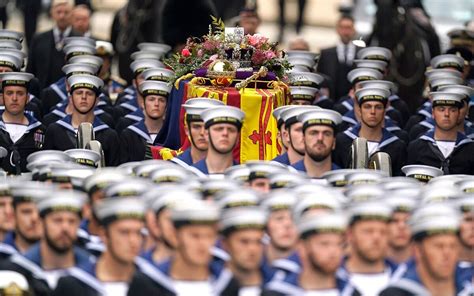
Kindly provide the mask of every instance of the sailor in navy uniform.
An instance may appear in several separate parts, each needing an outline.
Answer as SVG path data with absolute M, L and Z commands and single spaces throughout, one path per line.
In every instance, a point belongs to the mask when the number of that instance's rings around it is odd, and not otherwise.
M 131 111 L 133 109 L 130 109 L 131 112 L 117 119 L 116 130 L 119 136 L 123 130 L 129 126 L 140 121 L 144 118 L 143 112 L 141 108 L 137 108 L 135 111 Z M 144 80 L 157 81 L 169 82 L 170 78 L 174 75 L 173 71 L 163 68 L 151 68 L 143 71 L 138 77 L 142 76 Z M 117 100 L 116 106 L 126 102 L 126 100 Z M 121 98 L 130 97 L 131 96 L 127 92 L 127 95 Z M 128 106 L 127 104 L 123 106 Z
M 262 295 L 270 296 L 285 295 L 361 295 L 353 285 L 347 278 L 342 278 L 337 271 L 339 263 L 343 256 L 344 234 L 347 227 L 347 219 L 341 213 L 306 213 L 299 219 L 298 226 L 298 230 L 304 251 L 305 255 L 301 261 L 304 268 L 293 271 L 279 269 L 276 273 L 273 280 L 265 286 L 265 290 Z M 329 252 L 321 244 L 311 242 L 318 242 L 321 240 L 325 241 L 325 246 L 332 246 Z M 330 277 L 332 281 L 322 281 L 321 277 L 327 278 Z M 320 255 L 321 252 L 327 255 Z M 322 258 L 325 256 L 330 258 Z
M 286 140 L 286 138 L 284 135 L 285 131 L 284 122 L 281 116 L 282 112 L 293 107 L 290 105 L 285 105 L 277 108 L 273 110 L 272 114 L 276 121 L 277 121 L 278 135 L 277 134 L 278 141 L 277 146 L 280 146 L 280 154 L 284 154 L 287 150 L 287 148 L 289 144 Z
M 44 228 L 44 236 L 39 243 L 31 247 L 24 255 L 16 254 L 12 255 L 9 260 L 4 269 L 17 271 L 26 277 L 29 283 L 36 295 L 50 295 L 51 291 L 55 288 L 59 278 L 66 273 L 66 270 L 74 266 L 79 268 L 90 265 L 92 259 L 86 251 L 74 246 L 77 231 L 80 221 L 80 215 L 86 196 L 78 191 L 68 190 L 60 190 L 56 189 L 50 191 L 49 197 L 39 200 L 37 205 Z M 58 223 L 54 221 L 65 221 L 66 219 L 72 223 Z
M 122 93 L 126 87 L 127 82 L 119 77 L 117 77 L 111 74 L 112 65 L 112 61 L 115 54 L 114 49 L 112 43 L 100 40 L 95 40 L 96 51 L 96 55 L 104 60 L 103 64 L 98 75 L 104 82 L 104 91 L 108 97 L 115 101 L 120 93 Z
M 355 93 L 361 112 L 361 123 L 337 135 L 336 143 L 336 147 L 333 155 L 335 163 L 344 168 L 348 168 L 350 164 L 350 150 L 353 140 L 359 137 L 363 137 L 368 140 L 369 156 L 379 151 L 385 152 L 389 154 L 391 158 L 392 168 L 393 175 L 401 175 L 401 167 L 405 164 L 406 152 L 406 144 L 401 140 L 383 127 L 386 103 L 389 93 L 386 89 L 376 88 L 364 88 L 359 90 Z
M 127 92 L 126 90 L 122 93 L 123 95 L 118 97 L 113 111 L 115 120 L 118 121 L 118 119 L 140 108 L 141 95 L 139 91 L 139 85 L 145 80 L 143 76 L 143 72 L 148 69 L 164 67 L 162 63 L 157 60 L 149 59 L 142 59 L 133 61 L 130 66 L 134 74 L 133 85 L 134 92 Z
M 63 151 L 76 148 L 77 144 L 76 136 L 78 126 L 83 122 L 90 122 L 93 126 L 95 137 L 102 145 L 105 156 L 105 161 L 107 166 L 113 166 L 118 165 L 119 161 L 119 140 L 116 132 L 94 115 L 94 109 L 98 101 L 98 96 L 100 89 L 103 85 L 103 81 L 98 77 L 89 75 L 74 75 L 68 78 L 68 82 L 71 88 L 70 92 L 71 94 L 70 102 L 73 107 L 72 114 L 52 124 L 47 128 L 45 138 L 44 149 L 60 150 Z
M 457 262 L 459 258 L 458 246 L 459 242 L 460 216 L 459 212 L 455 210 L 448 204 L 441 202 L 439 203 L 429 204 L 419 208 L 413 213 L 411 223 L 412 239 L 414 243 L 414 258 L 405 264 L 405 272 L 396 280 L 392 281 L 388 287 L 379 294 L 383 296 L 445 295 L 470 295 L 474 292 L 472 280 L 473 275 L 472 271 L 467 274 L 463 273 L 458 267 Z
M 387 286 L 393 280 L 397 279 L 404 270 L 403 266 L 399 266 L 386 258 L 386 254 L 388 239 L 388 223 L 392 213 L 391 207 L 386 203 L 375 197 L 373 197 L 368 200 L 359 200 L 356 198 L 350 203 L 349 218 L 349 225 L 348 229 L 350 249 L 348 256 L 344 259 L 338 272 L 340 277 L 349 281 L 357 288 L 362 295 L 376 295 Z
M 474 200 L 469 196 L 461 198 L 457 204 L 461 211 L 463 218 L 462 216 L 460 231 L 460 239 L 462 247 L 461 254 L 459 260 L 459 268 L 469 271 L 469 269 L 472 275 L 474 272 L 474 260 L 472 250 L 474 246 L 474 242 L 472 234 L 472 227 L 474 223 Z M 466 191 L 466 189 L 463 190 Z
M 167 83 L 155 81 L 145 81 L 139 84 L 140 97 L 140 104 L 144 114 L 144 119 L 130 126 L 123 130 L 120 136 L 121 147 L 120 156 L 121 163 L 144 160 L 146 156 L 146 149 L 148 145 L 158 146 L 156 140 L 161 130 L 168 103 L 168 97 L 172 88 Z
M 239 287 L 230 270 L 224 267 L 221 262 L 213 262 L 210 250 L 217 240 L 217 223 L 220 214 L 217 206 L 205 201 L 196 199 L 189 199 L 188 201 L 176 203 L 171 209 L 171 219 L 174 225 L 178 243 L 176 255 L 151 269 L 144 269 L 136 273 L 130 284 L 128 296 L 141 295 L 238 295 Z
M 264 264 L 263 256 L 264 246 L 262 243 L 266 221 L 266 214 L 258 207 L 243 206 L 237 208 L 225 210 L 221 216 L 220 221 L 220 231 L 222 235 L 222 247 L 229 255 L 229 259 L 225 264 L 232 272 L 240 284 L 240 288 L 239 295 L 255 296 L 260 295 L 264 286 L 270 281 L 273 276 L 274 272 L 271 267 Z M 242 241 L 248 242 L 243 244 Z
M 112 295 L 123 296 L 127 295 L 128 285 L 135 272 L 139 265 L 136 264 L 135 260 L 139 253 L 144 239 L 142 235 L 141 231 L 144 226 L 144 219 L 146 207 L 144 201 L 136 197 L 125 197 L 121 198 L 107 198 L 103 200 L 94 207 L 94 212 L 105 231 L 106 245 L 106 249 L 93 265 L 86 269 L 74 268 L 70 269 L 67 275 L 59 279 L 57 286 L 52 295 L 85 295 L 89 296 L 102 295 Z
M 445 92 L 432 92 L 431 94 L 433 107 L 432 111 L 435 124 L 435 128 L 430 130 L 421 137 L 410 143 L 408 147 L 408 155 L 407 164 L 421 164 L 443 169 L 444 174 L 474 174 L 474 155 L 472 152 L 474 148 L 474 142 L 458 131 L 458 122 L 463 100 L 464 96 L 460 94 Z
M 313 105 L 313 101 L 315 100 L 316 94 L 318 91 L 318 89 L 309 87 L 299 86 L 290 86 L 291 101 L 291 105 Z
M 173 160 L 174 161 L 181 161 L 188 165 L 192 165 L 206 157 L 209 144 L 204 135 L 205 133 L 204 123 L 201 117 L 201 113 L 206 109 L 218 106 L 225 106 L 222 102 L 218 100 L 206 98 L 192 98 L 187 100 L 183 106 L 186 112 L 185 119 L 186 124 L 185 129 L 186 134 L 190 142 L 191 146 Z
M 1 73 L 3 98 L 5 106 L 5 110 L 2 114 L 0 120 L 0 146 L 4 147 L 8 151 L 8 155 L 2 159 L 2 168 L 10 174 L 19 174 L 27 171 L 26 167 L 28 155 L 42 149 L 45 129 L 43 125 L 33 117 L 25 112 L 25 108 L 28 98 L 28 92 L 27 90 L 29 81 L 33 78 L 32 74 L 20 72 L 7 72 L 2 74 Z
M 308 97 L 302 99 L 305 104 L 310 100 L 309 104 L 318 106 L 322 108 L 333 109 L 334 105 L 333 101 L 326 95 L 320 92 L 321 88 L 323 87 L 324 79 L 323 75 L 317 73 L 292 71 L 290 74 L 290 86 L 301 87 L 307 87 L 311 88 L 316 89 L 316 93 L 315 93 L 313 98 L 311 99 Z
M 337 126 L 341 121 L 341 115 L 335 111 L 325 109 L 321 109 L 302 113 L 298 116 L 298 120 L 303 124 L 303 133 L 305 149 L 305 154 L 302 160 L 299 161 L 291 166 L 297 170 L 304 172 L 312 178 L 320 178 L 325 172 L 340 169 L 337 165 L 332 162 L 332 153 L 336 146 L 336 140 Z
M 50 124 L 54 123 L 70 114 L 69 110 L 74 108 L 68 104 L 68 102 L 63 103 L 59 103 L 53 111 L 52 111 L 43 118 L 42 123 L 45 125 L 46 129 Z M 98 107 L 94 107 L 94 115 L 98 117 L 102 121 L 110 127 L 114 127 L 114 121 L 112 116 L 103 110 Z
M 13 199 L 13 205 L 16 224 L 15 229 L 7 234 L 3 243 L 12 247 L 19 253 L 23 254 L 27 252 L 29 248 L 38 242 L 42 236 L 42 228 L 36 203 L 38 201 L 42 198 L 48 197 L 52 188 L 51 184 L 32 182 L 15 182 L 14 180 L 10 186 Z
M 303 159 L 305 151 L 304 152 L 303 131 L 303 124 L 297 120 L 297 116 L 302 113 L 308 111 L 320 109 L 320 107 L 314 106 L 293 106 L 284 110 L 280 115 L 284 123 L 284 134 L 283 132 L 284 141 L 287 141 L 289 144 L 285 153 L 281 154 L 272 160 L 289 166 Z
M 230 106 L 220 106 L 207 109 L 201 113 L 201 117 L 204 122 L 206 131 L 205 134 L 209 144 L 209 146 L 206 158 L 203 159 L 194 164 L 193 166 L 203 173 L 208 175 L 215 174 L 223 174 L 225 170 L 233 165 L 237 164 L 233 159 L 233 150 L 238 142 L 240 137 L 240 132 L 245 115 L 245 113 L 238 108 Z

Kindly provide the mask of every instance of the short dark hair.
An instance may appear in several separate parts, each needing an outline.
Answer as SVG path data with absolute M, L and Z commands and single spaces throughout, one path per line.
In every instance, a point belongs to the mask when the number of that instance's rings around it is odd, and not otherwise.
M 353 24 L 355 21 L 352 15 L 348 14 L 342 14 L 337 21 L 337 24 L 341 23 L 340 22 L 344 20 L 348 20 L 352 22 Z

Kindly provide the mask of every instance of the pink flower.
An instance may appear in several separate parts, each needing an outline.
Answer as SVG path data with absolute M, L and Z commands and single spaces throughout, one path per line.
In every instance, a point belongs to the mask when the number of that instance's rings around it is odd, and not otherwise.
M 200 48 L 197 52 L 197 56 L 200 57 L 202 57 L 204 53 L 205 52 L 201 49 Z
M 184 48 L 183 48 L 181 52 L 182 56 L 187 57 L 189 57 L 191 54 L 192 53 L 188 50 L 190 49 Z
M 212 40 L 205 40 L 207 41 L 203 42 L 202 46 L 206 51 L 210 51 L 214 50 L 218 46 L 217 42 L 216 42 Z
M 275 58 L 276 56 L 276 55 L 273 51 L 269 50 L 264 52 L 265 54 L 266 59 L 270 60 L 271 59 Z
M 265 53 L 264 52 L 260 50 L 256 50 L 253 54 L 251 60 L 254 65 L 259 65 L 263 64 L 263 63 L 266 59 Z
M 218 54 L 215 54 L 211 56 L 210 55 L 209 60 L 214 61 L 218 59 Z
M 268 42 L 268 38 L 265 37 L 259 34 L 255 34 L 253 35 L 247 35 L 248 41 L 250 45 L 256 48 L 259 48 L 264 44 Z

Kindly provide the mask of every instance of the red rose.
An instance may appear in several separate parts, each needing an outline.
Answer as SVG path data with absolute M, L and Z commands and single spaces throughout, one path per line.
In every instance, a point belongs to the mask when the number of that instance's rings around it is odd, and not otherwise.
M 192 54 L 191 53 L 187 48 L 183 48 L 181 52 L 182 56 L 187 57 L 188 57 Z

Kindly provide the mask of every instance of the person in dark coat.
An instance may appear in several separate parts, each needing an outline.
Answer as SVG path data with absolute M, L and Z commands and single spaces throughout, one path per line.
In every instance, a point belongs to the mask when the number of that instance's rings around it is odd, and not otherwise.
M 354 19 L 350 16 L 346 15 L 342 15 L 336 25 L 336 30 L 340 38 L 340 42 L 336 46 L 321 50 L 321 53 L 318 65 L 318 72 L 322 73 L 330 77 L 330 97 L 337 102 L 342 97 L 348 94 L 351 87 L 350 83 L 347 79 L 347 75 L 353 68 L 353 62 L 355 58 L 358 48 L 353 44 L 351 42 L 355 35 Z
M 368 145 L 369 157 L 373 154 L 380 151 L 388 153 L 391 157 L 392 169 L 392 174 L 396 176 L 401 174 L 401 167 L 404 165 L 406 157 L 406 144 L 401 140 L 383 127 L 386 107 L 388 101 L 389 91 L 385 89 L 373 88 L 364 88 L 356 91 L 356 97 L 360 108 L 361 122 L 353 127 L 337 135 L 336 144 L 336 148 L 333 154 L 334 163 L 344 168 L 349 168 L 351 161 L 351 155 L 350 151 L 353 140 L 360 136 L 368 140 Z
M 189 37 L 201 37 L 209 32 L 209 25 L 211 24 L 212 20 L 210 16 L 216 16 L 216 11 L 213 2 L 210 0 L 198 0 L 194 1 L 180 0 L 166 0 L 164 4 L 162 15 L 162 35 L 164 43 L 168 44 L 176 51 L 181 50 Z
M 53 29 L 34 36 L 29 47 L 29 54 L 28 58 L 27 71 L 33 74 L 38 78 L 40 87 L 43 88 L 57 81 L 63 74 L 61 69 L 65 62 L 65 56 L 62 50 L 64 45 L 64 38 L 74 35 L 71 25 L 71 16 L 72 6 L 70 0 L 53 0 L 51 8 L 51 15 L 55 24 Z
M 67 116 L 48 127 L 45 136 L 44 149 L 51 149 L 64 151 L 70 149 L 77 148 L 77 141 L 76 137 L 77 129 L 82 122 L 91 122 L 95 135 L 95 139 L 101 143 L 105 156 L 105 161 L 107 166 L 114 166 L 119 164 L 119 139 L 117 133 L 94 115 L 94 107 L 97 105 L 100 89 L 103 85 L 103 81 L 98 77 L 90 75 L 73 75 L 67 80 L 71 88 L 70 92 L 71 96 L 70 101 L 73 107 L 72 114 Z
M 407 164 L 420 164 L 443 169 L 444 174 L 474 174 L 474 146 L 474 142 L 458 131 L 458 120 L 462 103 L 463 95 L 459 94 L 444 92 L 432 92 L 431 94 L 433 107 L 432 112 L 435 124 L 435 127 L 427 132 L 419 138 L 411 142 L 408 146 L 408 154 Z
M 178 245 L 175 256 L 152 268 L 136 273 L 131 281 L 127 296 L 144 295 L 163 295 L 167 296 L 176 295 L 216 295 L 235 296 L 239 295 L 239 286 L 229 269 L 225 268 L 220 262 L 216 264 L 213 260 L 210 250 L 215 244 L 217 239 L 217 222 L 219 218 L 219 211 L 216 207 L 198 199 L 191 199 L 185 203 L 181 202 L 171 208 L 171 216 Z
M 25 108 L 27 104 L 29 96 L 27 89 L 28 82 L 32 79 L 33 75 L 29 73 L 15 72 L 9 72 L 1 74 L 2 84 L 2 91 L 5 108 L 0 118 L 0 146 L 4 147 L 8 152 L 7 156 L 2 159 L 2 168 L 10 174 L 19 174 L 27 171 L 26 167 L 28 155 L 40 150 L 43 145 L 45 127 L 37 119 L 25 112 Z
M 140 97 L 141 102 L 139 102 L 143 111 L 144 119 L 124 129 L 120 135 L 120 159 L 121 163 L 144 160 L 146 155 L 147 147 L 149 145 L 157 146 L 156 140 L 163 124 L 167 106 L 169 94 L 171 90 L 170 86 L 164 82 L 152 81 L 144 81 L 139 85 Z

